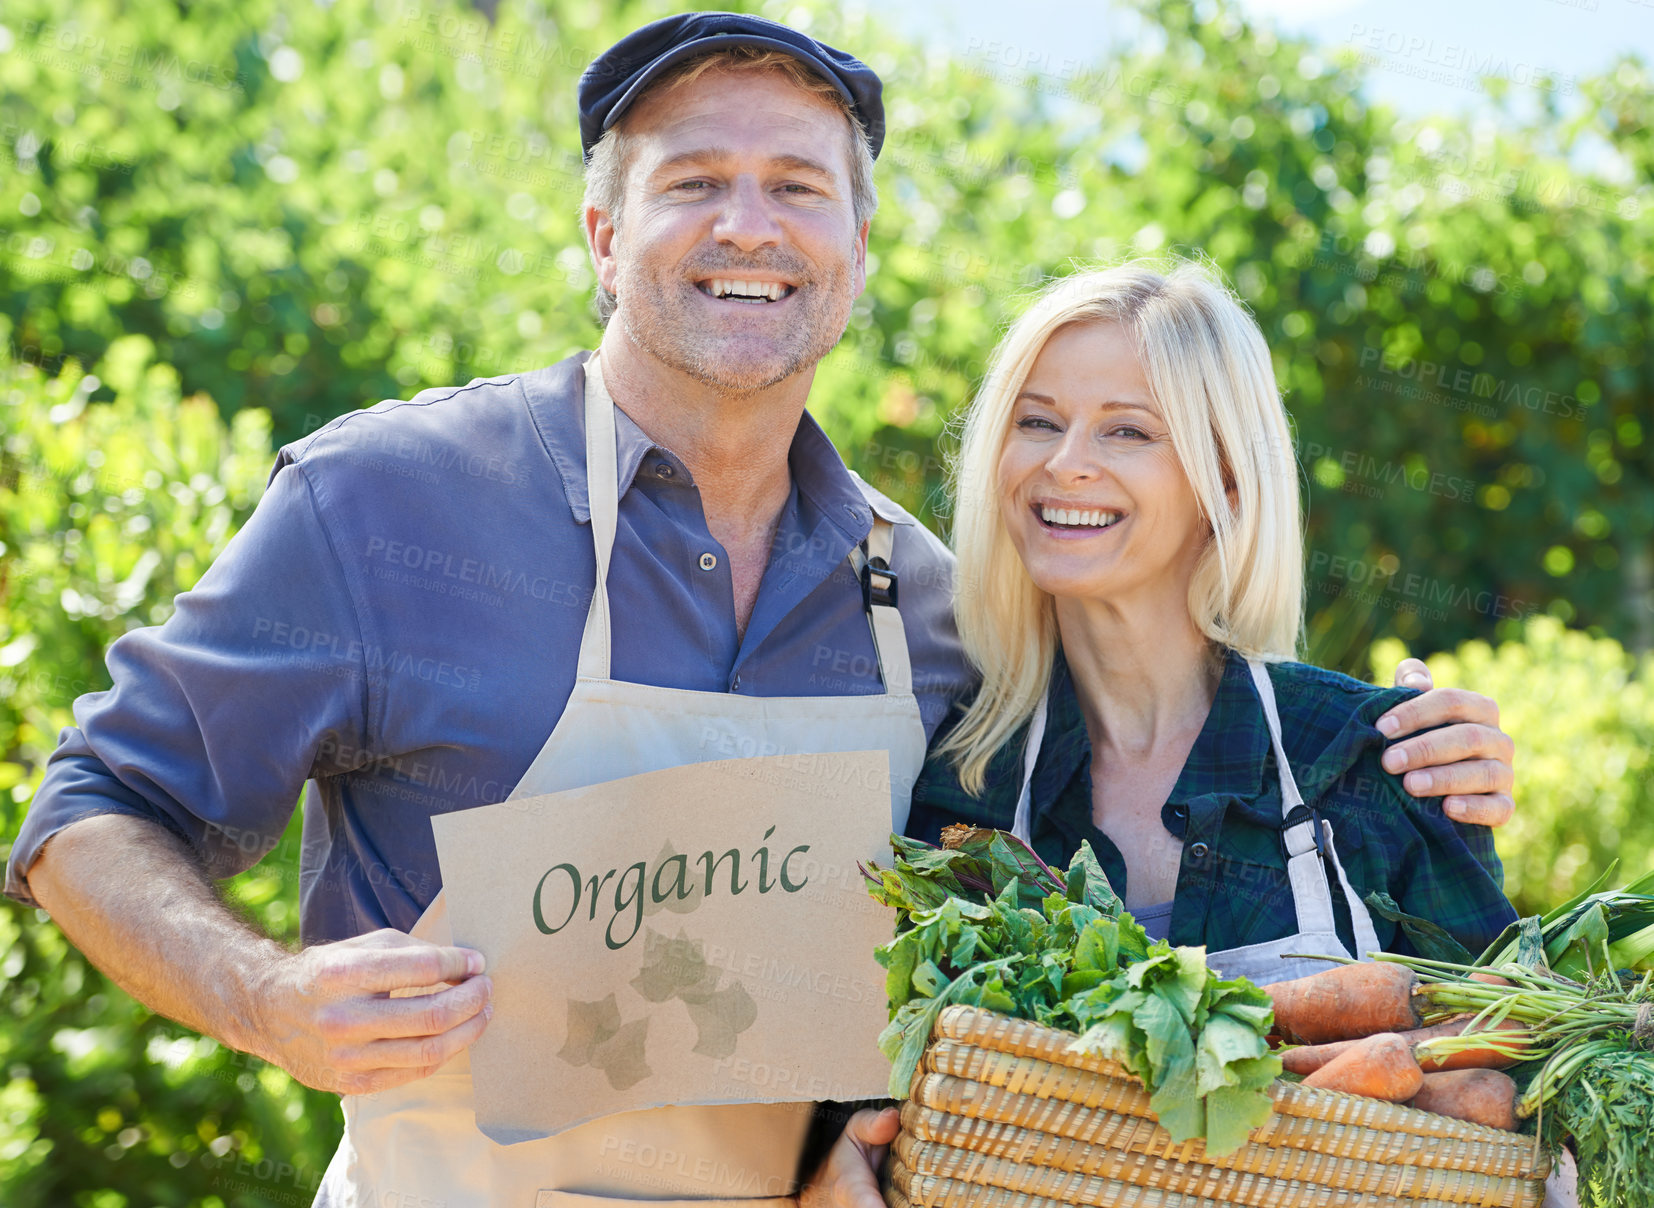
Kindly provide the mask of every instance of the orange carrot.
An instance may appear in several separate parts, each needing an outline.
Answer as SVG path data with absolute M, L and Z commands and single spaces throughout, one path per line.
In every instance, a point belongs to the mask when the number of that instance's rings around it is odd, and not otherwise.
M 1420 1053 L 1420 1046 L 1426 1042 L 1441 1038 L 1455 1038 L 1463 1034 L 1472 1016 L 1461 1015 L 1438 1024 L 1399 1033 L 1413 1048 L 1415 1057 L 1425 1072 L 1471 1068 L 1505 1069 L 1524 1058 L 1508 1055 L 1490 1048 L 1469 1049 L 1438 1057 Z M 1279 1055 L 1287 1072 L 1302 1075 L 1312 1073 L 1359 1042 L 1357 1038 L 1283 1050 Z M 1525 1033 L 1526 1029 L 1518 1021 L 1508 1020 L 1481 1028 L 1477 1032 L 1496 1032 Z
M 1407 1041 L 1395 1033 L 1380 1033 L 1362 1039 L 1304 1079 L 1303 1086 L 1355 1094 L 1395 1102 L 1404 1102 L 1420 1092 L 1424 1077 Z
M 1302 1075 L 1312 1073 L 1361 1041 L 1357 1038 L 1283 1050 L 1279 1055 L 1287 1072 Z M 1448 1021 L 1427 1027 L 1404 1031 L 1399 1034 L 1413 1046 L 1433 1038 L 1458 1036 L 1470 1016 L 1464 1015 Z
M 1423 1075 L 1423 1084 L 1407 1105 L 1423 1110 L 1465 1121 L 1513 1131 L 1517 1128 L 1516 1105 L 1516 1085 L 1511 1077 L 1499 1071 L 1487 1069 L 1464 1069 Z
M 1417 1029 L 1421 1023 L 1411 997 L 1417 978 L 1411 970 L 1394 963 L 1364 962 L 1339 966 L 1304 978 L 1263 987 L 1274 1002 L 1276 1032 L 1295 1043 L 1320 1044 L 1329 1041 Z

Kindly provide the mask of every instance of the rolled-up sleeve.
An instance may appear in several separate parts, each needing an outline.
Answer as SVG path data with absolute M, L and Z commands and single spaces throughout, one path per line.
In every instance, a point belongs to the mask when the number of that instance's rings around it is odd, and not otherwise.
M 213 877 L 231 876 L 253 865 L 278 843 L 308 776 L 366 759 L 370 685 L 364 674 L 362 611 L 323 521 L 327 504 L 299 464 L 280 465 L 254 514 L 193 590 L 177 597 L 175 613 L 164 625 L 125 634 L 107 652 L 113 687 L 75 701 L 76 727 L 66 728 L 9 855 L 5 894 L 32 905 L 26 875 L 44 845 L 61 830 L 91 815 L 123 814 L 150 819 L 187 841 Z

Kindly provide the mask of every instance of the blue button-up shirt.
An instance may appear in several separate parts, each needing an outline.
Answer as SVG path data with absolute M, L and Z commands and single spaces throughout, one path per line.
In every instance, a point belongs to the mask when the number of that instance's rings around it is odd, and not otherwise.
M 301 933 L 306 943 L 336 940 L 387 926 L 408 931 L 441 887 L 430 816 L 503 800 L 532 762 L 568 702 L 594 577 L 584 446 L 582 354 L 546 369 L 443 389 L 346 415 L 283 450 L 256 512 L 164 625 L 123 635 L 108 651 L 113 688 L 80 698 L 10 854 L 5 892 L 28 903 L 26 871 L 51 835 L 84 816 L 117 812 L 151 818 L 187 840 L 216 878 L 243 871 L 277 844 L 307 779 L 301 864 Z M 746 632 L 738 639 L 727 556 L 708 531 L 696 485 L 685 464 L 620 412 L 617 416 L 620 507 L 610 583 L 614 678 L 659 686 L 765 696 L 870 694 L 884 691 L 859 584 L 845 559 L 869 532 L 874 511 L 895 524 L 893 564 L 927 736 L 972 681 L 951 617 L 951 555 L 910 515 L 851 475 L 815 421 L 804 415 L 790 449 L 791 488 Z

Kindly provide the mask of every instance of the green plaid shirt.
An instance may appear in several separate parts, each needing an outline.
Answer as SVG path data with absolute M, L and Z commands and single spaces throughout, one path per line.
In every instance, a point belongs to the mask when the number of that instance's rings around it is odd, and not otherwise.
M 1502 870 L 1489 828 L 1459 824 L 1442 814 L 1439 799 L 1414 799 L 1379 763 L 1386 741 L 1372 722 L 1413 691 L 1381 688 L 1297 662 L 1270 665 L 1288 759 L 1304 799 L 1332 823 L 1339 857 L 1357 894 L 1386 891 L 1405 912 L 1435 921 L 1476 953 L 1517 916 L 1502 892 Z M 1281 836 L 1281 796 L 1265 717 L 1244 660 L 1231 652 L 1208 719 L 1162 811 L 1162 822 L 1184 845 L 1170 925 L 1170 941 L 1216 951 L 1281 938 L 1295 931 L 1295 914 Z M 1037 852 L 1049 863 L 1065 866 L 1083 839 L 1089 841 L 1113 885 L 1123 893 L 1127 876 L 1121 851 L 1092 822 L 1091 746 L 1069 671 L 1059 653 L 1048 699 L 1048 723 L 1032 782 L 1032 838 Z M 931 756 L 915 788 L 908 834 L 934 843 L 949 822 L 1011 829 L 1022 776 L 1026 726 L 993 756 L 980 799 L 964 792 L 949 761 Z M 1383 949 L 1411 951 L 1396 925 L 1373 916 Z M 1346 946 L 1354 950 L 1347 905 L 1334 878 L 1334 909 Z M 935 737 L 940 741 L 958 720 L 957 709 Z

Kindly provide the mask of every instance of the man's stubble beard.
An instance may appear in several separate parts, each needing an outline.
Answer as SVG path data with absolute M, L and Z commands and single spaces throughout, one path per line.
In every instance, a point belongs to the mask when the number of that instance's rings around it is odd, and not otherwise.
M 801 314 L 774 342 L 771 355 L 751 359 L 723 346 L 726 340 L 698 329 L 688 312 L 690 300 L 682 297 L 684 278 L 681 274 L 663 281 L 648 281 L 622 267 L 616 281 L 617 308 L 614 315 L 627 339 L 643 353 L 709 387 L 734 396 L 759 392 L 815 367 L 836 345 L 847 329 L 852 300 L 848 270 L 837 270 L 826 283 L 792 271 L 797 263 L 789 260 L 740 266 L 729 264 L 708 265 L 700 275 L 741 279 L 743 269 L 778 270 L 801 281 L 799 292 L 805 304 Z M 729 338 L 738 344 L 754 338 L 738 335 Z M 834 315 L 842 296 L 842 315 Z

